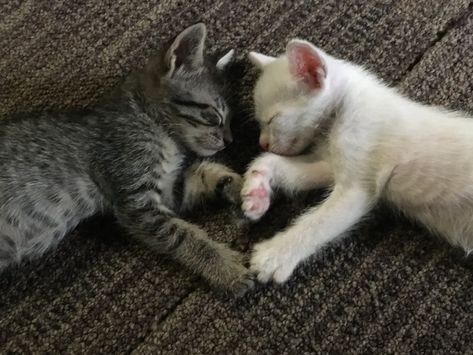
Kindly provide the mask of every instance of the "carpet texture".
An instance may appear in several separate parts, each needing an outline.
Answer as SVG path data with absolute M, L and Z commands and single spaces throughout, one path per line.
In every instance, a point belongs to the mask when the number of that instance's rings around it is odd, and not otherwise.
M 0 275 L 0 353 L 99 353 L 226 354 L 429 353 L 462 354 L 473 350 L 473 263 L 459 252 L 382 207 L 346 238 L 328 247 L 296 271 L 294 277 L 285 286 L 260 285 L 242 299 L 234 300 L 213 294 L 199 280 L 173 262 L 163 259 L 125 238 L 110 219 L 100 217 L 83 224 L 56 249 L 43 258 Z M 473 112 L 473 8 L 468 0 L 434 1 L 269 1 L 192 0 L 182 1 L 0 1 L 0 117 L 19 112 L 87 106 L 104 94 L 131 70 L 141 67 L 160 44 L 191 24 L 202 20 L 209 28 L 208 48 L 219 53 L 234 47 L 239 55 L 232 69 L 235 79 L 235 142 L 227 154 L 240 172 L 257 151 L 257 128 L 251 117 L 251 90 L 256 74 L 244 56 L 249 49 L 274 54 L 282 52 L 288 39 L 298 36 L 312 41 L 330 53 L 363 64 L 412 97 L 424 102 Z M 216 239 L 231 243 L 233 247 L 247 252 L 255 241 L 270 237 L 289 223 L 301 210 L 320 201 L 320 194 L 314 193 L 295 201 L 279 200 L 266 217 L 247 232 L 234 227 L 231 211 L 209 207 L 192 217 Z

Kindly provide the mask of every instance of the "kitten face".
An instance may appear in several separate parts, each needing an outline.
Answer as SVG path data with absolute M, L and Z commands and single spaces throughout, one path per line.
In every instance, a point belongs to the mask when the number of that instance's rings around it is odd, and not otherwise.
M 200 156 L 210 156 L 221 150 L 232 141 L 232 137 L 230 129 L 229 109 L 223 95 L 223 89 L 221 85 L 221 79 L 217 77 L 218 73 L 212 73 L 210 68 L 204 67 L 199 72 L 192 75 L 178 75 L 167 82 L 168 100 L 168 106 L 173 111 L 174 128 L 181 140 L 194 152 Z
M 287 46 L 286 54 L 278 58 L 269 57 L 253 52 L 249 56 L 252 63 L 262 71 L 254 90 L 255 113 L 261 129 L 260 138 L 260 144 L 263 149 L 282 155 L 296 155 L 301 153 L 311 145 L 316 131 L 324 116 L 324 111 L 326 107 L 324 91 L 326 90 L 326 65 L 321 53 L 316 50 L 314 46 L 305 41 L 293 40 Z
M 206 33 L 204 26 L 199 24 L 190 27 L 182 32 L 175 40 L 167 52 L 165 59 L 168 70 L 161 80 L 161 86 L 166 94 L 163 103 L 172 114 L 173 120 L 170 124 L 181 141 L 191 150 L 199 156 L 210 156 L 221 150 L 232 141 L 230 129 L 229 109 L 224 98 L 224 85 L 223 70 L 225 66 L 231 59 L 233 51 L 229 52 L 217 62 L 204 58 L 203 50 Z

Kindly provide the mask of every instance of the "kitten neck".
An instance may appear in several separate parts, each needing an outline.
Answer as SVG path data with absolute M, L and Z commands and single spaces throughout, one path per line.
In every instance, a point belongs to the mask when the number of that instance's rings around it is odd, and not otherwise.
M 367 99 L 367 95 L 372 92 L 373 86 L 377 86 L 376 85 L 371 74 L 362 68 L 341 60 L 332 58 L 331 68 L 335 69 L 333 74 L 330 79 L 327 95 L 329 99 L 328 110 L 333 119 L 340 120 L 343 115 L 345 121 L 353 117 L 355 112 L 359 112 L 361 106 L 362 108 Z M 371 98 L 376 102 L 376 98 Z

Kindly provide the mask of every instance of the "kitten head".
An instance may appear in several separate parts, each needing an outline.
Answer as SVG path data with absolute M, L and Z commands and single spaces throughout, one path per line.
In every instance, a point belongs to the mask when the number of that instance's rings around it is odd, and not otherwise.
M 159 101 L 158 105 L 166 111 L 169 119 L 166 125 L 178 140 L 199 156 L 210 156 L 221 150 L 233 140 L 230 130 L 229 108 L 224 97 L 225 84 L 223 75 L 226 65 L 231 61 L 233 54 L 233 49 L 218 60 L 213 60 L 204 56 L 206 26 L 200 23 L 189 27 L 176 37 L 161 59 L 159 78 Z
M 264 150 L 283 155 L 296 155 L 302 152 L 312 144 L 315 132 L 325 116 L 328 103 L 327 97 L 328 83 L 328 76 L 327 63 L 331 60 L 329 56 L 308 42 L 300 40 L 293 40 L 288 43 L 285 54 L 276 58 L 253 52 L 249 54 L 250 61 L 262 72 L 256 84 L 254 91 L 255 113 L 261 129 L 260 138 L 260 145 Z

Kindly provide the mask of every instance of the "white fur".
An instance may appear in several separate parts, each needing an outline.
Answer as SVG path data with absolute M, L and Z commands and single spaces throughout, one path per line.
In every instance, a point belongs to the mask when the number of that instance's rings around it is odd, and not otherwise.
M 223 70 L 231 61 L 234 55 L 234 49 L 232 49 L 228 52 L 217 61 L 216 66 L 219 70 Z
M 332 57 L 305 41 L 293 40 L 290 45 L 310 46 L 316 55 L 320 55 L 325 65 L 326 75 L 320 89 L 312 90 L 290 72 L 290 63 L 287 55 L 257 64 L 263 70 L 254 92 L 256 115 L 261 127 L 261 136 L 268 142 L 270 151 L 254 161 L 248 170 L 242 194 L 244 212 L 252 219 L 258 219 L 266 212 L 273 188 L 281 188 L 288 192 L 310 189 L 334 184 L 333 190 L 326 201 L 298 218 L 293 225 L 269 240 L 256 245 L 251 260 L 251 266 L 261 281 L 285 282 L 298 264 L 357 223 L 381 199 L 388 201 L 411 217 L 421 222 L 431 231 L 444 237 L 453 245 L 459 246 L 468 252 L 473 251 L 473 121 L 466 114 L 418 104 L 403 96 L 360 67 Z M 255 189 L 263 186 L 267 192 L 268 200 L 261 199 L 262 192 L 255 193 Z M 326 134 L 320 134 L 321 127 L 326 127 Z M 315 145 L 308 154 L 308 148 Z
M 267 65 L 276 60 L 275 59 L 275 58 L 258 53 L 254 52 L 250 52 L 248 56 L 253 65 L 254 65 L 260 69 L 262 69 Z

